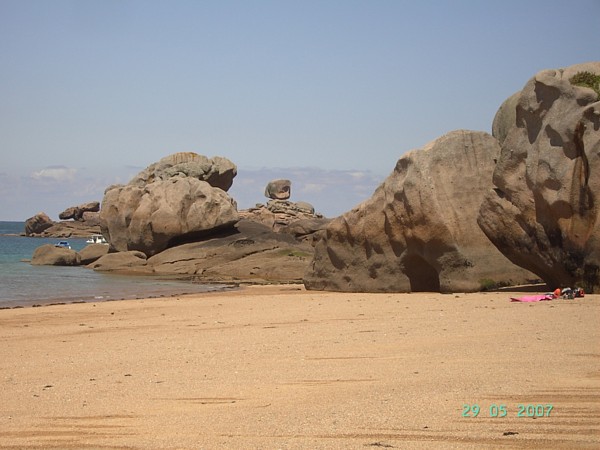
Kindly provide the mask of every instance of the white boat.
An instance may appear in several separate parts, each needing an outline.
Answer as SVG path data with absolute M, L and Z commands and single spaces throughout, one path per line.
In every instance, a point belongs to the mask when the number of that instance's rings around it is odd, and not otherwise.
M 108 244 L 108 243 L 104 237 L 100 234 L 93 234 L 86 242 L 86 243 L 93 244 Z

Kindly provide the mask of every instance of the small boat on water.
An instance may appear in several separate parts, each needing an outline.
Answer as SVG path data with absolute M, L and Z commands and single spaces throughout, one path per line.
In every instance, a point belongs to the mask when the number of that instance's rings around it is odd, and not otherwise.
M 60 241 L 56 243 L 55 246 L 56 247 L 71 249 L 71 247 L 68 241 Z
M 86 243 L 95 244 L 108 244 L 108 243 L 104 237 L 100 234 L 93 234 L 86 242 Z

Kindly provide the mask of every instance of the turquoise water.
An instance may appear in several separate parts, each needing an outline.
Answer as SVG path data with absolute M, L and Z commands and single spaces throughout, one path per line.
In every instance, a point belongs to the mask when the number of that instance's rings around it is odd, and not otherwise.
M 81 301 L 95 301 L 153 297 L 216 290 L 222 288 L 182 281 L 164 280 L 152 277 L 123 276 L 99 273 L 83 267 L 33 266 L 22 260 L 30 260 L 37 247 L 48 243 L 55 244 L 60 239 L 23 237 L 17 235 L 24 232 L 24 222 L 0 222 L 0 308 L 55 303 L 67 303 Z M 77 251 L 83 249 L 87 244 L 84 239 L 67 239 L 72 248 Z

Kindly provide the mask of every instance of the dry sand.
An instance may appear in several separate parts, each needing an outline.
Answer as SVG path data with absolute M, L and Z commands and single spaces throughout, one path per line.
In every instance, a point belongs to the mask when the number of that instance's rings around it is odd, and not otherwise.
M 600 440 L 600 296 L 526 304 L 509 302 L 507 293 L 452 294 L 356 294 L 313 292 L 291 286 L 245 287 L 239 291 L 199 294 L 170 298 L 0 310 L 0 448 L 77 448 L 194 449 L 198 448 L 265 449 L 290 448 L 599 448 Z M 480 406 L 479 417 L 462 417 L 466 404 Z M 504 405 L 506 417 L 490 417 L 493 413 Z M 521 404 L 525 417 L 517 417 Z

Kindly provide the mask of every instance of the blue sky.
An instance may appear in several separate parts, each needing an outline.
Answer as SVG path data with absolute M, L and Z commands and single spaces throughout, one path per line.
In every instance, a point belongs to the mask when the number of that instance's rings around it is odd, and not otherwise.
M 370 196 L 403 154 L 455 129 L 490 131 L 494 114 L 504 99 L 521 88 L 537 71 L 598 59 L 598 23 L 600 0 L 408 1 L 326 1 L 254 1 L 0 0 L 0 220 L 23 220 L 42 210 L 54 218 L 68 206 L 102 198 L 105 186 L 127 182 L 137 171 L 171 153 L 185 151 L 230 158 L 239 168 L 231 193 L 242 209 L 266 201 L 262 192 L 269 179 L 284 177 L 292 180 L 292 201 L 308 201 L 327 217 L 340 214 Z

